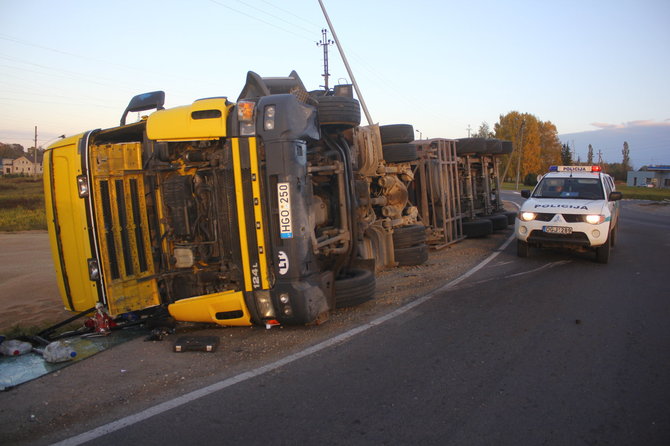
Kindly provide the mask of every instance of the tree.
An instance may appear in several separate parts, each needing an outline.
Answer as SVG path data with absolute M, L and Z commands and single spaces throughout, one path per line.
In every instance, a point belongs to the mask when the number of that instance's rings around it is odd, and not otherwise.
M 623 144 L 622 155 L 623 155 L 622 162 L 622 168 L 627 172 L 633 170 L 632 166 L 630 162 L 630 153 L 629 146 L 626 140 Z
M 593 163 L 593 148 L 591 144 L 588 145 L 587 160 L 587 164 L 592 165 Z
M 15 159 L 26 154 L 24 149 L 22 145 L 18 144 L 8 144 L 0 143 L 0 159 L 5 158 Z
M 478 130 L 475 134 L 471 135 L 474 137 L 485 138 L 490 138 L 494 137 L 494 133 L 492 132 L 491 131 L 489 126 L 487 122 L 482 122 Z
M 538 121 L 540 136 L 540 172 L 534 172 L 536 173 L 540 173 L 548 170 L 550 165 L 556 165 L 561 162 L 562 154 L 562 148 L 561 143 L 558 137 L 558 133 L 555 125 L 549 121 Z
M 561 154 L 561 165 L 565 165 L 567 166 L 572 165 L 573 161 L 572 160 L 572 153 L 569 144 L 564 144 L 562 145 Z

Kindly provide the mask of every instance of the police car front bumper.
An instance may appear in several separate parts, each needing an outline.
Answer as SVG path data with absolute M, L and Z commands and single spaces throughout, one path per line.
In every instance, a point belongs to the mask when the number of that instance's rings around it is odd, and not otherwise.
M 549 222 L 539 221 L 522 221 L 517 219 L 515 223 L 515 232 L 517 239 L 528 243 L 535 246 L 543 246 L 592 247 L 601 246 L 607 241 L 609 230 L 609 221 L 594 225 L 587 223 L 553 224 Z

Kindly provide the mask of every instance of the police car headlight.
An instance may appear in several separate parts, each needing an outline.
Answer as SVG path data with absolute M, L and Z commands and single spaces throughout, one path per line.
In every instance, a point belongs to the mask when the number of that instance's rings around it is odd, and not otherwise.
M 519 219 L 523 221 L 531 221 L 535 219 L 536 218 L 536 214 L 532 212 L 520 212 L 519 215 Z
M 599 224 L 604 222 L 605 220 L 605 216 L 603 215 L 594 214 L 590 215 L 586 215 L 584 218 L 585 222 L 592 224 Z

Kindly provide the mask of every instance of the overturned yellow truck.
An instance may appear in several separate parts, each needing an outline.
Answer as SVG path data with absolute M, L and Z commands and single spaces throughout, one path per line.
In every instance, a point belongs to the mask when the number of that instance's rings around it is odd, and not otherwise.
M 374 194 L 377 182 L 355 176 L 354 138 L 379 138 L 379 130 L 359 133 L 360 109 L 349 88 L 328 92 L 308 93 L 296 73 L 284 78 L 263 78 L 252 72 L 235 104 L 224 97 L 206 98 L 181 107 L 163 109 L 165 94 L 159 91 L 133 97 L 117 127 L 93 130 L 58 141 L 47 149 L 44 160 L 44 181 L 48 227 L 61 296 L 67 309 L 82 313 L 102 303 L 112 316 L 164 307 L 174 319 L 233 326 L 269 323 L 306 324 L 321 321 L 335 307 L 353 305 L 372 299 L 375 289 L 374 260 L 395 226 L 416 227 L 415 212 L 404 202 L 395 205 L 381 193 Z M 393 224 L 378 225 L 387 232 L 370 241 L 376 206 L 392 216 Z M 136 123 L 126 123 L 127 114 L 157 109 Z

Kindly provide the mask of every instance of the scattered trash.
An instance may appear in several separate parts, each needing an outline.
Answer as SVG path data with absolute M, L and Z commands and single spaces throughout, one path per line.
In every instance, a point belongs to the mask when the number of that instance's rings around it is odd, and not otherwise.
M 202 351 L 211 352 L 215 351 L 219 344 L 220 340 L 218 336 L 190 336 L 186 337 L 181 337 L 176 340 L 174 346 L 174 352 L 193 351 Z
M 276 320 L 267 320 L 265 325 L 266 329 L 270 329 L 274 326 L 278 326 L 281 324 Z
M 43 349 L 32 349 L 36 352 L 42 355 L 45 360 L 50 363 L 58 363 L 73 360 L 77 356 L 77 352 L 71 347 L 62 341 L 55 341 L 50 343 Z
M 85 326 L 93 330 L 93 334 L 88 336 L 106 336 L 110 334 L 112 328 L 116 327 L 116 323 L 111 316 L 110 316 L 102 303 L 96 303 L 96 313 L 91 317 L 85 321 Z
M 31 351 L 33 346 L 30 343 L 17 340 L 10 340 L 8 341 L 3 341 L 0 345 L 0 353 L 6 356 L 17 356 L 22 355 Z
M 145 341 L 161 341 L 167 336 L 175 332 L 175 328 L 163 327 L 157 327 L 152 330 L 150 335 L 145 338 Z

